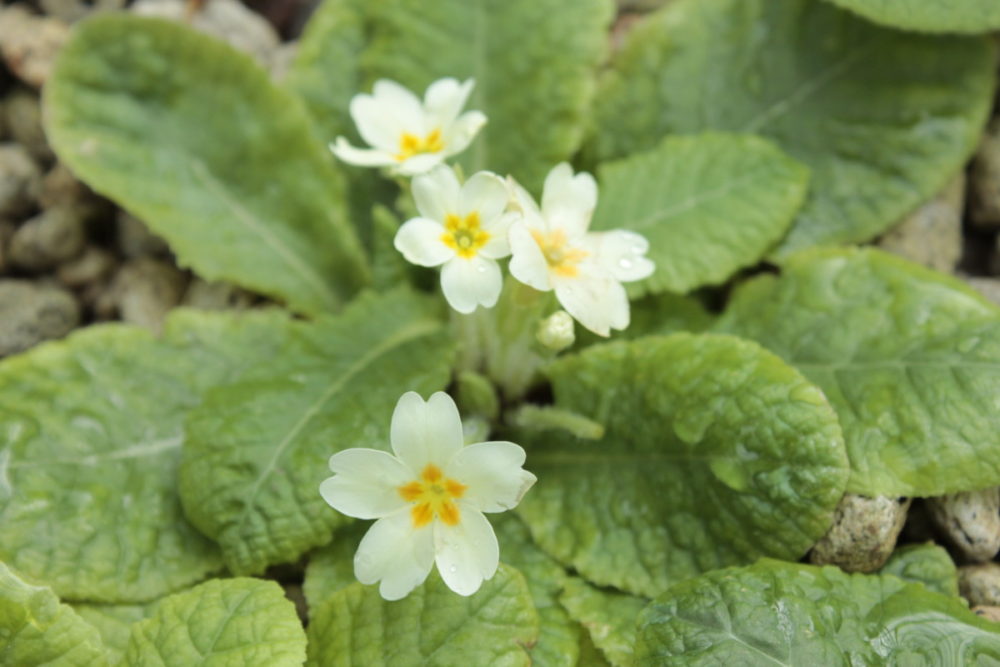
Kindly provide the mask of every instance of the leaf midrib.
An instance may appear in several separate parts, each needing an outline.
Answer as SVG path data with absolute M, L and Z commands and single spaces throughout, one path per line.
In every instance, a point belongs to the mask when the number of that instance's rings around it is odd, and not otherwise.
M 258 478 L 244 504 L 242 513 L 231 523 L 237 532 L 241 531 L 253 507 L 265 479 L 271 475 L 285 451 L 300 433 L 334 395 L 340 392 L 349 381 L 378 358 L 395 348 L 432 332 L 440 326 L 436 320 L 419 320 L 395 333 L 360 357 L 321 394 L 317 400 L 310 404 L 274 450 L 272 457 Z

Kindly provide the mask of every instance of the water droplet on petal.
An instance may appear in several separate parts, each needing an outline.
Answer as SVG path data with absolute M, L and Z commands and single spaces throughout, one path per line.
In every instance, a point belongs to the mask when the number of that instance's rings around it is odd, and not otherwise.
M 633 265 L 633 260 L 626 258 L 621 258 L 618 263 L 621 269 L 630 269 Z
M 636 245 L 632 246 L 630 250 L 631 250 L 632 254 L 639 255 L 644 254 L 645 250 L 644 246 L 639 245 Z
M 455 565 L 451 565 L 449 568 L 449 572 L 452 573 L 456 573 L 457 571 L 457 566 Z
M 485 273 L 487 269 L 487 268 L 484 264 L 480 264 L 476 266 L 478 273 Z

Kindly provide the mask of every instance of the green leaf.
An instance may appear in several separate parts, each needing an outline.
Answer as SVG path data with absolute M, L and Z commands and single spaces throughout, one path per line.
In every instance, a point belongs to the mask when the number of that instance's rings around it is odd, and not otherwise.
M 64 49 L 46 86 L 47 133 L 57 153 L 80 178 L 139 217 L 168 241 L 180 260 L 208 280 L 226 280 L 288 302 L 291 307 L 309 314 L 335 310 L 369 279 L 369 272 L 359 243 L 346 218 L 344 186 L 326 151 L 310 131 L 309 117 L 295 97 L 275 87 L 251 58 L 179 24 L 126 15 L 106 15 L 81 23 Z
M 105 649 L 97 630 L 80 618 L 69 606 L 62 604 L 50 588 L 33 585 L 23 580 L 6 565 L 0 561 L 0 664 L 15 666 L 44 665 L 104 665 Z
M 578 664 L 581 630 L 579 626 L 559 603 L 559 594 L 569 577 L 558 562 L 535 545 L 525 525 L 513 515 L 504 514 L 492 516 L 500 547 L 501 560 L 519 570 L 524 576 L 538 614 L 540 626 L 537 642 L 530 649 L 532 665 L 540 667 L 572 667 Z
M 528 466 L 540 480 L 518 507 L 537 544 L 590 581 L 651 598 L 676 581 L 717 567 L 749 562 L 761 555 L 799 559 L 829 527 L 847 478 L 847 462 L 836 417 L 819 390 L 775 356 L 752 343 L 727 336 L 678 334 L 591 347 L 579 354 L 558 360 L 549 368 L 556 406 L 590 416 L 607 428 L 603 440 L 583 440 L 552 431 L 526 441 Z
M 1000 29 L 1000 5 L 993 0 L 951 0 L 941 3 L 922 0 L 829 0 L 832 2 L 877 23 L 906 30 L 933 32 L 982 33 Z
M 632 665 L 633 649 L 636 638 L 636 623 L 639 613 L 648 605 L 648 599 L 609 589 L 599 589 L 578 578 L 570 578 L 559 600 L 574 619 L 584 626 L 595 644 L 614 667 L 628 667 Z
M 213 388 L 187 421 L 186 440 L 180 472 L 180 493 L 187 516 L 204 534 L 218 541 L 229 570 L 237 574 L 260 574 L 268 565 L 293 561 L 310 549 L 328 543 L 333 529 L 347 523 L 346 518 L 327 506 L 318 492 L 320 482 L 331 474 L 326 463 L 334 452 L 353 447 L 387 448 L 391 413 L 400 396 L 409 389 L 426 395 L 447 385 L 454 350 L 432 308 L 433 303 L 408 291 L 399 290 L 383 296 L 368 295 L 352 303 L 339 317 L 325 319 L 301 333 L 283 355 L 257 366 L 252 377 Z
M 0 558 L 30 577 L 51 585 L 62 598 L 117 603 L 147 601 L 194 583 L 222 566 L 217 548 L 184 520 L 174 478 L 183 439 L 182 427 L 186 412 L 199 403 L 202 391 L 216 382 L 230 381 L 261 358 L 273 356 L 293 326 L 287 315 L 274 311 L 241 315 L 180 311 L 168 321 L 163 341 L 154 340 L 145 330 L 110 324 L 86 329 L 62 342 L 46 345 L 0 363 L 0 525 Z
M 405 599 L 389 603 L 380 597 L 376 587 L 355 583 L 333 595 L 312 617 L 307 631 L 309 640 L 309 665 L 328 667 L 356 665 L 391 665 L 395 667 L 426 665 L 528 665 L 532 663 L 527 648 L 538 639 L 538 620 L 524 577 L 516 570 L 502 563 L 495 576 L 484 583 L 480 591 L 469 597 L 459 596 L 447 588 L 436 571 Z
M 332 595 L 357 581 L 354 574 L 353 558 L 361 539 L 370 526 L 369 522 L 356 522 L 338 530 L 330 543 L 312 552 L 306 567 L 303 590 L 309 609 L 314 612 Z
M 781 258 L 796 249 L 823 243 L 862 241 L 873 237 L 941 190 L 974 150 L 992 103 L 995 80 L 994 51 L 988 39 L 919 36 L 880 28 L 826 3 L 813 0 L 676 0 L 635 27 L 600 86 L 591 149 L 601 161 L 645 149 L 669 133 L 689 134 L 710 130 L 763 134 L 812 170 L 811 194 L 777 253 Z
M 639 619 L 635 665 L 792 665 L 986 665 L 1000 660 L 1000 634 L 995 633 L 997 626 L 976 616 L 957 598 L 944 596 L 891 576 L 847 574 L 834 567 L 818 567 L 764 560 L 752 566 L 715 571 L 674 586 L 645 609 Z
M 362 55 L 362 68 L 368 80 L 384 77 L 396 80 L 421 95 L 428 85 L 440 77 L 475 78 L 477 84 L 465 108 L 483 111 L 489 118 L 488 125 L 459 159 L 467 174 L 486 169 L 502 174 L 511 173 L 532 189 L 540 185 L 547 171 L 556 163 L 567 159 L 580 147 L 595 91 L 595 71 L 607 52 L 607 29 L 614 12 L 610 0 L 578 0 L 570 4 L 562 0 L 441 0 L 430 4 L 422 0 L 388 0 L 370 5 L 371 45 Z
M 155 603 L 140 605 L 113 605 L 80 603 L 72 605 L 76 613 L 85 621 L 98 630 L 106 649 L 107 662 L 112 665 L 119 665 L 123 662 L 133 624 L 150 617 L 155 609 Z
M 302 665 L 306 655 L 306 637 L 292 602 L 286 598 L 280 586 L 276 582 L 245 578 L 212 580 L 161 600 L 151 618 L 133 625 L 126 654 L 126 665 L 145 664 L 184 667 L 191 665 L 239 665 L 249 667 L 289 667 Z
M 809 171 L 784 154 L 771 143 L 754 136 L 708 133 L 699 135 L 667 137 L 654 149 L 600 165 L 600 195 L 592 226 L 596 230 L 623 228 L 642 233 L 650 242 L 649 258 L 656 263 L 656 271 L 629 293 L 687 292 L 697 287 L 723 283 L 739 269 L 755 264 L 783 237 L 806 198 Z
M 630 303 L 630 323 L 627 329 L 614 334 L 617 339 L 634 339 L 651 335 L 664 335 L 683 331 L 697 333 L 710 329 L 714 321 L 714 317 L 699 300 L 692 296 L 666 292 L 659 294 L 645 296 Z M 577 350 L 589 345 L 607 342 L 606 338 L 601 337 L 581 327 L 576 327 Z
M 874 249 L 815 249 L 790 257 L 781 277 L 766 276 L 749 282 L 735 293 L 717 329 L 756 340 L 796 367 L 822 388 L 839 415 L 851 464 L 849 491 L 865 495 L 934 496 L 1000 485 L 1000 413 L 994 408 L 1000 400 L 1000 310 L 962 282 Z
M 896 550 L 881 569 L 879 573 L 893 575 L 905 580 L 924 584 L 928 590 L 952 596 L 959 596 L 959 590 L 957 569 L 946 549 L 933 543 L 904 546 Z

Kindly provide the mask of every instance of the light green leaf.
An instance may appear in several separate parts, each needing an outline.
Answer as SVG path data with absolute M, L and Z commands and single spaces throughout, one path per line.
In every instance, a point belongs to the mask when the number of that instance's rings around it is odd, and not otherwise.
M 639 617 L 636 666 L 767 665 L 974 665 L 995 664 L 1000 658 L 1000 634 L 995 633 L 997 626 L 976 616 L 957 598 L 944 596 L 892 576 L 847 574 L 834 567 L 816 567 L 763 559 L 753 566 L 720 570 L 680 583 L 651 603 Z
M 88 328 L 61 342 L 42 346 L 0 364 L 0 517 L 0 557 L 30 577 L 49 584 L 66 599 L 120 603 L 147 601 L 194 583 L 222 565 L 217 548 L 185 521 L 177 494 L 175 474 L 183 441 L 182 425 L 186 412 L 199 403 L 202 391 L 214 383 L 233 380 L 246 368 L 276 353 L 295 324 L 281 312 L 258 312 L 242 315 L 181 311 L 169 320 L 162 342 L 143 330 L 115 324 Z
M 1000 29 L 1000 5 L 993 0 L 949 0 L 945 2 L 929 2 L 925 0 L 829 0 L 835 4 L 852 11 L 872 21 L 892 27 L 910 30 L 931 32 L 982 33 Z
M 0 561 L 0 664 L 14 666 L 52 665 L 65 666 L 87 666 L 104 664 L 105 649 L 97 630 L 80 618 L 69 606 L 62 604 L 50 588 L 32 585 L 22 579 Z
M 276 582 L 245 578 L 215 579 L 160 601 L 151 617 L 134 625 L 129 640 L 125 664 L 187 667 L 191 665 L 258 667 L 289 667 L 302 665 L 306 655 L 306 637 L 292 602 L 286 598 L 280 586 Z
M 502 174 L 511 173 L 530 188 L 539 187 L 547 171 L 556 163 L 569 158 L 580 146 L 595 90 L 595 71 L 607 52 L 607 29 L 614 13 L 610 0 L 577 0 L 571 4 L 561 0 L 442 0 L 431 3 L 420 0 L 387 0 L 370 4 L 371 47 L 362 54 L 362 68 L 368 80 L 384 77 L 396 80 L 421 95 L 429 84 L 440 77 L 475 78 L 477 84 L 465 108 L 480 110 L 489 117 L 488 125 L 458 160 L 467 174 L 486 169 Z
M 864 241 L 883 231 L 942 189 L 973 151 L 992 103 L 995 80 L 994 50 L 987 39 L 918 36 L 880 28 L 827 3 L 810 0 L 677 0 L 636 26 L 600 86 L 591 153 L 601 161 L 644 150 L 665 135 L 718 130 L 760 134 L 775 141 L 785 151 L 812 169 L 811 193 L 777 254 L 782 257 L 796 249 L 823 243 Z
M 767 141 L 754 136 L 707 133 L 694 136 L 666 137 L 655 149 L 601 165 L 599 172 L 600 195 L 592 226 L 596 230 L 623 228 L 642 233 L 650 242 L 649 258 L 657 264 L 654 274 L 631 290 L 629 294 L 668 291 L 685 293 L 697 287 L 723 283 L 738 270 L 757 263 L 784 235 L 807 197 L 808 170 Z
M 395 667 L 426 665 L 492 665 L 507 667 L 532 664 L 527 648 L 538 639 L 538 619 L 524 577 L 516 570 L 502 563 L 497 573 L 470 597 L 459 596 L 447 588 L 436 571 L 407 597 L 397 602 L 387 602 L 380 597 L 376 587 L 355 583 L 333 595 L 312 617 L 307 631 L 309 640 L 309 665 L 327 667 L 358 665 L 391 665 Z
M 781 277 L 767 276 L 749 282 L 736 292 L 717 328 L 756 340 L 796 367 L 820 387 L 838 411 L 852 467 L 848 491 L 865 495 L 933 496 L 1000 485 L 1000 341 L 1000 310 L 959 281 L 874 249 L 814 249 L 791 257 Z
M 303 590 L 309 609 L 314 612 L 332 595 L 357 581 L 354 574 L 353 558 L 361 539 L 370 526 L 369 522 L 355 522 L 336 531 L 332 541 L 327 545 L 315 550 L 310 554 L 303 584 Z
M 150 617 L 155 609 L 155 602 L 142 605 L 114 605 L 79 603 L 72 606 L 78 615 L 85 621 L 97 629 L 104 643 L 108 664 L 119 665 L 123 662 L 133 624 Z
M 528 466 L 540 480 L 518 507 L 537 544 L 592 582 L 651 597 L 678 580 L 721 566 L 749 562 L 761 555 L 799 559 L 829 527 L 847 478 L 847 461 L 836 416 L 819 390 L 775 356 L 752 343 L 728 336 L 680 334 L 595 346 L 550 366 L 556 406 L 590 416 L 607 428 L 603 440 L 583 440 L 552 431 L 526 441 Z
M 134 213 L 168 241 L 180 260 L 208 280 L 226 280 L 288 302 L 295 309 L 311 314 L 335 310 L 370 278 L 360 244 L 346 219 L 343 183 L 323 145 L 311 134 L 309 117 L 295 97 L 275 87 L 251 58 L 179 24 L 127 15 L 105 15 L 82 23 L 61 53 L 55 71 L 46 86 L 47 133 L 57 153 L 86 183 Z
M 558 562 L 535 545 L 525 525 L 513 515 L 491 515 L 500 546 L 501 560 L 519 570 L 524 576 L 538 614 L 540 626 L 537 643 L 530 647 L 531 664 L 540 667 L 572 667 L 578 664 L 580 646 L 581 628 L 567 613 L 559 603 L 558 596 L 569 577 Z
M 631 667 L 636 636 L 636 624 L 639 613 L 650 603 L 648 599 L 609 589 L 599 589 L 578 578 L 570 578 L 559 601 L 569 612 L 571 617 L 582 624 L 595 644 L 615 667 Z
M 894 575 L 905 580 L 924 584 L 928 590 L 952 596 L 959 596 L 958 576 L 957 569 L 948 552 L 942 547 L 932 543 L 903 546 L 896 550 L 881 569 L 879 573 Z
M 293 561 L 310 549 L 328 543 L 333 529 L 348 521 L 324 502 L 317 488 L 331 474 L 326 463 L 332 454 L 350 447 L 388 448 L 388 432 L 392 411 L 401 394 L 410 390 L 426 395 L 447 385 L 454 349 L 433 309 L 433 303 L 408 291 L 399 290 L 383 296 L 368 295 L 352 303 L 339 317 L 325 319 L 301 333 L 283 355 L 257 366 L 251 378 L 213 388 L 189 418 L 180 476 L 180 493 L 187 516 L 203 533 L 219 542 L 228 568 L 236 574 L 260 574 L 268 565 Z

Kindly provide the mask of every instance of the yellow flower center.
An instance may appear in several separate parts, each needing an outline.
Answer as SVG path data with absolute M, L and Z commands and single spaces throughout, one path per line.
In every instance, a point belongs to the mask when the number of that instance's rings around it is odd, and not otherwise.
M 442 138 L 440 129 L 435 129 L 422 138 L 416 135 L 404 132 L 400 139 L 400 147 L 398 152 L 395 157 L 397 161 L 402 162 L 411 157 L 418 154 L 441 152 L 444 148 L 444 143 Z
M 473 211 L 463 218 L 453 214 L 448 214 L 445 219 L 446 232 L 440 236 L 440 240 L 455 251 L 461 257 L 467 259 L 474 257 L 477 253 L 490 239 L 491 235 L 480 228 L 480 220 L 478 212 Z
M 468 487 L 454 480 L 445 478 L 439 467 L 429 463 L 420 474 L 420 478 L 398 488 L 398 491 L 404 500 L 413 504 L 411 516 L 415 529 L 425 526 L 436 516 L 446 525 L 453 526 L 459 524 L 460 514 L 458 507 L 454 501 L 462 497 Z
M 578 248 L 569 247 L 565 232 L 560 229 L 547 233 L 536 230 L 531 230 L 531 234 L 541 249 L 551 271 L 563 277 L 573 278 L 578 276 L 578 264 L 590 254 L 586 251 Z

